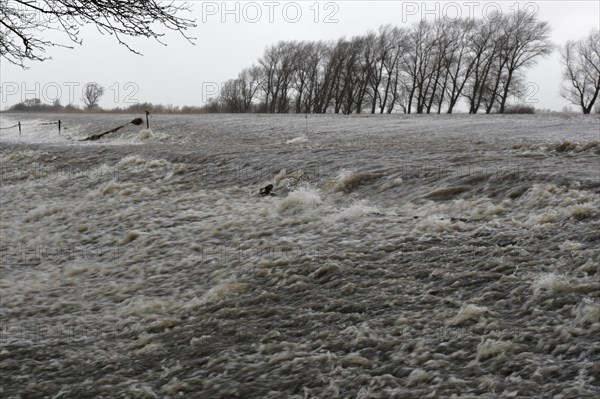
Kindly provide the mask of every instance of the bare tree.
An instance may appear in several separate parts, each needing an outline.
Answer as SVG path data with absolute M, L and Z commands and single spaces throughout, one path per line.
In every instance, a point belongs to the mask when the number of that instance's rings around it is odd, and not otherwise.
M 496 25 L 497 34 L 495 38 L 493 51 L 494 55 L 491 61 L 488 79 L 483 82 L 480 92 L 480 97 L 485 106 L 486 114 L 490 114 L 494 106 L 496 111 L 500 108 L 502 88 L 508 90 L 511 83 L 507 78 L 505 71 L 512 50 L 509 42 L 511 34 L 512 25 L 509 18 L 498 13 L 494 18 Z
M 349 80 L 348 71 L 348 65 L 352 64 L 355 54 L 352 50 L 353 46 L 352 42 L 342 38 L 332 45 L 329 55 L 329 61 L 325 73 L 326 79 L 329 83 L 330 101 L 333 101 L 334 112 L 337 113 L 343 112 L 344 100 L 346 93 L 346 85 Z M 314 111 L 318 112 L 324 112 L 325 105 L 324 100 L 319 101 L 319 108 Z
M 269 113 L 288 113 L 290 106 L 290 92 L 294 75 L 299 46 L 298 42 L 289 42 L 281 41 L 267 48 L 263 56 L 259 61 L 259 65 L 261 69 L 262 92 L 264 93 L 264 101 L 265 111 Z
M 501 94 L 499 113 L 503 113 L 507 99 L 512 89 L 511 84 L 516 71 L 520 70 L 523 67 L 528 67 L 533 65 L 537 62 L 539 58 L 551 54 L 553 47 L 549 40 L 551 28 L 547 22 L 538 21 L 535 14 L 526 10 L 520 10 L 508 17 L 507 32 L 506 30 L 507 50 L 504 54 L 505 58 L 506 72 Z
M 252 67 L 244 69 L 239 75 L 238 79 L 240 86 L 240 92 L 242 100 L 242 107 L 241 112 L 248 112 L 255 98 L 260 87 L 261 81 L 260 82 L 261 75 L 260 68 L 254 64 Z
M 282 44 L 284 48 L 281 67 L 276 75 L 285 78 L 280 80 L 282 93 L 289 93 L 285 95 L 286 101 L 292 100 L 294 104 L 293 110 L 297 113 L 306 113 L 310 112 L 321 113 L 328 107 L 330 98 L 331 86 L 329 73 L 331 48 L 333 43 L 316 42 L 294 42 Z M 286 105 L 278 108 L 276 112 L 289 112 L 292 108 Z M 277 85 L 277 79 L 274 79 L 273 87 Z
M 401 64 L 400 63 L 401 57 L 404 52 L 408 50 L 406 38 L 408 34 L 408 30 L 399 28 L 393 28 L 391 40 L 394 45 L 392 49 L 384 60 L 385 72 L 385 88 L 379 105 L 381 114 L 386 108 L 388 113 L 392 112 L 399 93 L 400 73 Z
M 356 36 L 349 40 L 342 39 L 337 42 L 331 51 L 330 61 L 326 73 L 330 74 L 331 88 L 331 93 L 330 98 L 332 99 L 335 113 L 349 114 L 355 112 L 360 113 L 362 103 L 368 83 L 369 63 L 365 61 L 366 41 L 364 37 Z M 325 112 L 328 105 L 325 102 L 319 112 Z
M 416 101 L 416 113 L 420 114 L 427 110 L 428 101 L 431 96 L 435 94 L 433 85 L 437 84 L 435 78 L 439 79 L 436 62 L 439 49 L 439 44 L 432 24 L 424 20 L 422 20 L 414 26 L 408 39 L 412 50 L 406 54 L 403 63 L 403 68 L 410 77 L 409 103 L 407 109 L 408 114 L 412 112 L 413 105 Z
M 377 56 L 376 51 L 376 36 L 374 32 L 369 32 L 365 37 L 359 37 L 357 42 L 359 51 L 358 63 L 355 65 L 354 74 L 355 91 L 352 99 L 355 106 L 356 113 L 362 113 L 363 104 L 367 94 L 373 96 L 373 94 L 369 92 L 369 85 L 375 66 Z
M 83 95 L 81 98 L 82 101 L 88 109 L 92 109 L 98 106 L 99 100 L 104 93 L 104 88 L 96 83 L 87 83 L 84 87 Z
M 504 64 L 501 60 L 507 59 L 501 55 L 505 51 L 506 45 L 506 37 L 503 32 L 502 29 L 505 24 L 505 20 L 500 13 L 496 13 L 484 21 L 476 21 L 475 33 L 471 37 L 470 43 L 472 47 L 474 62 L 472 74 L 470 78 L 467 82 L 467 89 L 465 96 L 469 102 L 469 113 L 476 114 L 484 103 L 486 110 L 489 113 L 496 99 L 497 90 L 500 84 L 501 73 L 504 68 Z
M 564 67 L 563 76 L 564 81 L 561 92 L 561 96 L 575 105 L 580 106 L 584 114 L 590 114 L 600 93 L 600 30 L 595 30 L 590 33 L 588 37 L 576 42 L 572 41 L 567 42 L 561 50 L 561 59 Z
M 464 21 L 460 20 L 451 24 L 451 28 L 449 33 L 450 39 L 449 48 L 445 62 L 445 67 L 448 72 L 448 84 L 445 86 L 447 95 L 448 106 L 447 113 L 451 114 L 455 106 L 462 94 L 465 86 L 474 71 L 477 59 L 473 44 L 473 36 L 476 35 L 476 22 L 473 20 Z
M 278 61 L 278 57 L 275 50 L 275 45 L 266 49 L 263 56 L 257 61 L 261 72 L 261 92 L 263 93 L 264 111 L 265 112 L 269 113 L 271 109 L 271 104 L 272 100 L 271 95 L 275 81 L 276 68 Z
M 393 89 L 387 107 L 387 113 L 389 114 L 393 112 L 393 111 L 397 104 L 405 115 L 408 108 L 408 84 L 403 80 L 407 77 L 401 74 L 401 68 L 397 66 L 396 72 L 393 78 L 394 82 L 393 85 Z
M 296 51 L 297 52 L 296 63 L 292 77 L 292 84 L 295 94 L 295 113 L 301 113 L 303 102 L 306 98 L 310 79 L 311 79 L 311 70 L 313 66 L 308 61 L 312 54 L 315 43 L 305 42 L 300 42 Z
M 406 49 L 405 41 L 406 31 L 390 25 L 385 25 L 380 27 L 374 45 L 374 55 L 371 74 L 370 75 L 368 95 L 372 97 L 371 113 L 375 113 L 377 106 L 379 109 L 379 113 L 384 113 L 387 107 L 388 101 L 394 102 L 395 98 L 392 99 L 397 92 L 397 79 L 400 57 Z
M 393 67 L 392 65 L 395 61 L 394 51 L 397 47 L 395 38 L 397 29 L 388 24 L 380 27 L 372 43 L 373 59 L 369 82 L 370 88 L 370 94 L 372 98 L 371 109 L 371 113 L 375 113 L 378 102 L 380 104 L 380 112 L 383 113 L 385 105 L 381 106 L 386 101 L 384 97 L 387 95 L 387 92 L 382 94 L 379 87 L 387 81 L 386 76 Z M 386 84 L 383 88 L 388 87 L 388 93 L 390 87 Z
M 417 82 L 417 96 L 416 113 L 421 114 L 427 110 L 428 99 L 435 94 L 433 85 L 438 73 L 437 63 L 441 49 L 436 30 L 433 24 L 429 24 L 423 31 L 423 35 L 419 43 L 420 65 Z
M 305 112 L 326 113 L 330 106 L 334 106 L 334 112 L 339 113 L 339 109 L 335 101 L 336 97 L 337 86 L 339 82 L 342 68 L 345 61 L 346 53 L 339 52 L 338 43 L 332 42 L 319 42 L 312 63 L 315 67 L 312 73 L 312 77 L 309 81 L 309 96 Z
M 467 80 L 465 96 L 469 103 L 469 113 L 473 114 L 477 113 L 481 105 L 482 99 L 482 92 L 494 59 L 496 51 L 496 33 L 494 28 L 491 24 L 493 19 L 486 21 L 475 21 L 475 31 L 473 36 L 471 36 L 470 43 L 473 52 L 474 62 L 473 69 L 471 77 Z
M 156 23 L 164 25 L 167 29 L 178 31 L 189 41 L 194 39 L 185 34 L 186 30 L 196 26 L 195 21 L 177 16 L 181 11 L 190 11 L 190 4 L 177 2 L 166 3 L 155 0 L 124 1 L 118 0 L 43 0 L 39 1 L 19 0 L 4 1 L 0 2 L 0 56 L 14 64 L 25 67 L 25 62 L 35 60 L 40 61 L 50 58 L 44 55 L 47 48 L 54 46 L 71 48 L 73 47 L 46 39 L 43 32 L 49 30 L 61 31 L 72 43 L 81 44 L 80 29 L 83 25 L 94 24 L 100 32 L 115 36 L 118 42 L 134 53 L 140 54 L 124 41 L 124 37 L 144 37 L 153 38 L 163 44 L 159 39 L 165 34 L 156 31 Z
M 339 73 L 341 62 L 332 57 L 335 44 L 332 42 L 318 42 L 313 50 L 312 54 L 309 61 L 310 65 L 310 76 L 308 82 L 308 92 L 304 102 L 304 112 L 326 113 L 328 108 L 332 103 L 334 96 L 334 88 L 336 77 Z
M 429 114 L 435 101 L 438 107 L 438 113 L 440 113 L 442 104 L 444 102 L 444 98 L 449 76 L 449 72 L 446 66 L 449 55 L 453 42 L 451 35 L 453 21 L 444 19 L 438 19 L 434 25 L 435 35 L 434 42 L 434 49 L 431 80 L 429 84 L 427 95 L 426 106 L 427 113 Z
M 243 101 L 241 91 L 241 83 L 239 79 L 230 79 L 223 83 L 223 84 L 219 94 L 218 100 L 220 104 L 220 112 L 231 113 L 238 113 L 242 112 L 242 103 Z

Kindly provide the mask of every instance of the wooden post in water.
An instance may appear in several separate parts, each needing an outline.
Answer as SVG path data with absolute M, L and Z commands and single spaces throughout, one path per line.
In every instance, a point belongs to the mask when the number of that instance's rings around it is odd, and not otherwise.
M 305 120 L 306 130 L 305 128 L 306 134 L 305 132 L 307 139 L 308 137 L 308 118 L 306 113 L 305 115 Z
M 19 120 L 18 125 L 19 131 L 19 135 L 21 135 L 21 124 Z
M 61 133 L 61 120 L 58 120 L 58 132 L 60 136 Z
M 146 121 L 147 129 L 149 129 L 149 111 L 146 110 L 145 112 L 146 114 Z
M 136 118 L 130 122 L 123 125 L 117 127 L 106 132 L 100 134 L 96 134 L 89 136 L 86 138 L 79 141 L 93 141 L 98 140 L 102 137 L 108 134 L 113 133 L 123 128 L 129 124 L 132 124 L 136 126 L 143 124 L 143 122 L 142 118 Z

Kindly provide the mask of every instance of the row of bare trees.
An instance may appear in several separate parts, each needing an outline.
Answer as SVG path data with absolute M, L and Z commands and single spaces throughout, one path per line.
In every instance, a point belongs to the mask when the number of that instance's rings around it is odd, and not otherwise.
M 422 21 L 408 28 L 401 28 L 387 25 L 365 35 L 329 42 L 282 41 L 267 48 L 256 64 L 240 72 L 237 78 L 224 83 L 218 98 L 213 99 L 211 108 L 222 112 L 311 113 L 390 113 L 394 111 L 413 113 L 452 112 L 461 99 L 466 99 L 470 113 L 497 111 L 503 113 L 510 97 L 519 91 L 524 71 L 542 57 L 551 53 L 553 47 L 549 40 L 550 26 L 545 22 L 539 21 L 536 16 L 523 10 L 510 15 L 499 15 L 483 20 L 454 20 L 440 19 L 435 22 Z

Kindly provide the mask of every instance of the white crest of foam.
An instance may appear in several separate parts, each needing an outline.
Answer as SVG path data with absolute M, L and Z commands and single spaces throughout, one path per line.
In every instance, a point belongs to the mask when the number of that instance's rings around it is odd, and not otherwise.
M 450 325 L 458 325 L 466 321 L 471 320 L 476 320 L 487 313 L 487 308 L 478 306 L 473 304 L 467 304 L 462 306 L 455 318 L 451 320 Z
M 137 138 L 140 140 L 147 140 L 153 137 L 153 133 L 151 129 L 143 129 L 137 134 Z
M 359 186 L 365 182 L 380 176 L 375 174 L 369 173 L 359 172 L 347 169 L 340 169 L 336 175 L 329 178 L 325 183 L 323 187 L 324 191 L 333 192 L 340 192 L 347 191 Z
M 574 310 L 575 316 L 574 324 L 577 325 L 595 324 L 599 325 L 596 328 L 600 327 L 599 322 L 600 324 L 600 304 L 596 303 L 587 296 Z
M 299 144 L 306 143 L 309 141 L 307 137 L 305 136 L 302 136 L 286 141 L 286 144 Z
M 566 240 L 566 241 L 558 247 L 562 251 L 570 251 L 579 249 L 585 246 L 584 245 L 584 244 L 577 242 Z
M 30 221 L 38 220 L 45 217 L 53 215 L 62 211 L 62 207 L 53 204 L 45 205 L 45 204 L 39 206 L 32 210 L 26 215 L 25 220 Z
M 171 163 L 164 159 L 147 159 L 142 157 L 138 155 L 130 155 L 121 159 L 115 166 L 119 168 L 133 168 L 134 170 L 139 169 L 146 169 L 162 167 L 171 165 Z
M 476 355 L 476 361 L 478 361 L 485 357 L 492 356 L 496 356 L 504 353 L 510 349 L 513 345 L 512 341 L 501 341 L 489 339 L 483 341 L 478 345 Z
M 333 215 L 331 219 L 335 221 L 350 220 L 356 220 L 368 215 L 381 215 L 382 213 L 377 207 L 373 206 L 366 200 L 361 200 L 356 202 L 348 207 L 341 210 Z
M 191 308 L 209 303 L 218 302 L 231 295 L 243 292 L 248 289 L 248 284 L 240 282 L 234 279 L 224 279 L 204 293 L 201 297 L 197 297 L 191 300 L 186 306 L 187 308 Z
M 144 144 L 150 142 L 159 142 L 168 141 L 171 137 L 170 135 L 159 132 L 155 132 L 151 129 L 143 129 L 137 132 L 118 132 L 113 135 L 109 135 L 97 142 L 91 142 L 94 143 L 100 143 L 105 145 L 140 144 Z
M 407 379 L 407 386 L 414 386 L 426 382 L 431 379 L 431 376 L 424 370 L 419 368 L 411 371 L 411 372 Z
M 284 198 L 280 204 L 279 209 L 281 212 L 290 211 L 296 212 L 309 211 L 319 206 L 323 203 L 319 190 L 313 187 L 309 184 L 300 184 L 296 189 L 288 194 L 286 198 Z
M 569 286 L 569 280 L 564 276 L 553 273 L 541 274 L 532 284 L 532 287 L 534 292 L 534 296 L 538 296 L 539 294 L 544 292 L 549 293 L 556 293 L 567 290 Z

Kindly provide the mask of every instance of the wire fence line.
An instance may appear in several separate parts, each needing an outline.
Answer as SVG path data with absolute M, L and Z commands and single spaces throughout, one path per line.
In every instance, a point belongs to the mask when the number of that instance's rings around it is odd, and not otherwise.
M 22 124 L 20 121 L 16 124 L 11 126 L 4 127 L 0 127 L 0 130 L 4 130 L 11 129 L 17 127 L 18 127 L 20 135 L 22 132 L 22 128 L 29 125 L 25 124 Z M 63 124 L 60 119 L 59 121 L 53 122 L 44 122 L 39 124 L 35 124 L 35 125 L 58 125 L 58 131 L 60 135 Z M 30 124 L 33 126 L 34 124 Z
M 124 125 L 120 126 L 105 133 L 99 135 L 95 135 L 89 136 L 86 140 L 95 140 L 106 134 L 114 132 L 120 129 L 129 124 L 140 125 L 143 123 L 142 118 L 137 118 L 132 121 Z M 58 132 L 60 136 L 61 130 L 63 128 L 63 124 L 61 120 L 54 122 L 43 122 L 35 125 L 58 125 Z M 22 131 L 23 124 L 19 121 L 18 123 L 12 126 L 0 127 L 0 130 L 4 130 L 13 128 L 18 127 L 19 131 L 19 135 L 21 135 Z M 146 110 L 146 126 L 149 130 L 149 120 L 148 118 L 150 113 Z
M 0 127 L 0 130 L 3 130 L 13 128 L 19 126 L 20 128 L 20 121 L 19 123 L 12 126 L 4 127 Z

